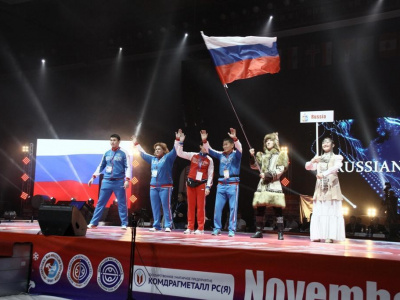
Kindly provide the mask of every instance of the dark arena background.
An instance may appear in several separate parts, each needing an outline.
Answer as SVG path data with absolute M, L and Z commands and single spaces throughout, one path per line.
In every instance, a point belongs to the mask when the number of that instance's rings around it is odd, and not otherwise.
M 0 0 L 0 296 L 20 295 L 64 297 L 71 299 L 246 299 L 400 299 L 399 279 L 400 251 L 398 224 L 373 235 L 367 228 L 371 222 L 379 222 L 385 227 L 389 189 L 397 200 L 400 196 L 400 0 L 275 0 L 258 1 L 198 0 L 144 1 Z M 230 128 L 236 128 L 243 147 L 243 157 L 241 162 L 238 210 L 246 223 L 246 229 L 232 238 L 211 236 L 218 172 L 214 172 L 214 185 L 206 201 L 207 228 L 204 236 L 184 236 L 181 230 L 152 234 L 147 231 L 152 218 L 149 193 L 150 167 L 133 149 L 129 138 L 136 133 L 143 148 L 150 154 L 155 142 L 164 141 L 171 151 L 178 128 L 186 134 L 184 151 L 198 151 L 201 130 L 207 130 L 209 143 L 219 151 Z M 255 231 L 252 201 L 259 177 L 249 164 L 249 146 L 220 81 L 200 31 L 209 36 L 276 36 L 281 65 L 280 72 L 228 83 L 229 94 L 251 146 L 260 152 L 266 133 L 279 132 L 280 145 L 286 147 L 290 162 L 288 171 L 281 177 L 288 206 L 283 213 L 285 219 L 293 219 L 300 225 L 297 230 L 287 228 L 284 241 L 278 241 L 274 229 L 266 225 L 264 240 L 249 239 Z M 139 221 L 133 264 L 131 259 L 131 229 L 121 233 L 112 196 L 98 231 L 89 230 L 82 236 L 40 235 L 39 206 L 44 205 L 71 207 L 71 201 L 83 215 L 85 229 L 97 202 L 100 181 L 90 188 L 86 185 L 105 151 L 109 149 L 108 139 L 111 133 L 119 133 L 123 145 L 132 155 L 132 182 L 127 194 L 130 217 L 134 213 Z M 355 207 L 343 201 L 346 225 L 351 216 L 359 217 L 368 230 L 348 236 L 345 242 L 331 244 L 311 243 L 305 224 L 310 215 L 304 209 L 315 189 L 315 173 L 304 170 L 305 163 L 315 156 L 316 127 L 314 123 L 301 123 L 301 111 L 334 111 L 334 122 L 318 123 L 319 143 L 325 137 L 333 138 L 336 152 L 345 158 L 339 176 L 342 192 Z M 173 169 L 173 204 L 184 187 L 187 160 L 176 158 Z M 88 275 L 71 280 L 74 268 L 86 269 Z M 47 263 L 53 267 L 54 277 L 46 273 Z M 225 206 L 223 224 L 228 210 Z M 272 208 L 266 212 L 272 218 Z

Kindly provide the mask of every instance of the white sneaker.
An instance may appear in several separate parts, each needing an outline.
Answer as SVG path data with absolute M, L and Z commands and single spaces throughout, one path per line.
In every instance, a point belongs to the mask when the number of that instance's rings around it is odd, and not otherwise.
M 97 225 L 91 224 L 90 224 L 86 227 L 89 229 L 96 229 L 97 227 Z
M 187 229 L 182 233 L 186 234 L 190 234 L 194 232 L 193 231 L 189 229 Z
M 171 232 L 171 229 L 168 227 L 166 227 L 165 230 L 165 232 Z
M 154 227 L 149 229 L 150 232 L 155 232 L 160 230 Z
M 127 226 L 126 225 L 122 225 L 121 228 L 123 230 L 127 230 Z
M 193 233 L 196 234 L 204 234 L 204 230 L 198 230 L 198 229 Z

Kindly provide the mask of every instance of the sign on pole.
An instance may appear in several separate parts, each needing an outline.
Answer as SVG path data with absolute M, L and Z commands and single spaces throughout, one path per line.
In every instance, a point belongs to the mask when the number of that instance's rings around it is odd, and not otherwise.
M 304 112 L 300 112 L 300 123 L 310 123 L 329 122 L 333 122 L 334 120 L 334 111 L 308 111 Z
M 315 123 L 316 125 L 316 155 L 319 155 L 319 142 L 318 137 L 319 139 L 318 130 L 318 126 L 319 122 L 333 122 L 334 120 L 334 112 L 333 110 L 331 111 L 310 111 L 300 112 L 300 123 Z

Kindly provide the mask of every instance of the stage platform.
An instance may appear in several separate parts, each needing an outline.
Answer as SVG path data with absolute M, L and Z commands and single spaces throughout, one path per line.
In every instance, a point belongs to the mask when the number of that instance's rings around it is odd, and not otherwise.
M 211 236 L 210 231 L 202 235 L 184 235 L 182 230 L 176 230 L 170 233 L 162 232 L 149 232 L 147 228 L 137 228 L 133 283 L 133 299 L 369 299 L 400 299 L 400 244 L 392 242 L 348 239 L 344 242 L 331 244 L 311 242 L 308 237 L 285 235 L 284 241 L 279 241 L 276 234 L 265 234 L 264 239 L 250 239 L 251 233 L 239 233 L 230 238 L 225 231 L 221 236 Z M 38 234 L 40 229 L 38 223 L 18 222 L 2 222 L 0 226 L 0 256 L 7 256 L 12 243 L 32 242 L 33 246 L 32 257 L 32 268 L 29 293 L 64 297 L 72 299 L 127 299 L 128 292 L 131 243 L 131 228 L 125 231 L 117 227 L 109 226 L 88 230 L 85 237 L 45 236 Z

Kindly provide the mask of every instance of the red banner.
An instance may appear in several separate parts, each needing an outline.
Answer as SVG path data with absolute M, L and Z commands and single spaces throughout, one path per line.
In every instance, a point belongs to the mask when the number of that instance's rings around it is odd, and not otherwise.
M 136 244 L 134 276 L 132 285 L 136 299 L 174 299 L 178 297 L 185 299 L 377 299 L 400 299 L 400 288 L 398 284 L 398 275 L 400 246 L 394 243 L 378 242 L 381 246 L 374 249 L 374 242 L 361 240 L 359 244 L 319 245 L 321 253 L 317 255 L 311 244 L 302 237 L 294 237 L 289 241 L 284 241 L 273 249 L 269 243 L 255 241 L 247 236 L 238 236 L 234 238 L 213 238 L 207 234 L 201 237 L 185 237 L 181 232 L 170 235 L 163 233 L 151 234 L 143 230 L 138 235 L 139 240 Z M 128 232 L 121 238 L 121 231 L 111 231 L 107 234 L 109 239 L 98 239 L 86 237 L 72 237 L 48 236 L 0 232 L 0 238 L 3 242 L 33 242 L 33 257 L 30 293 L 50 295 L 76 299 L 122 299 L 127 298 L 131 243 L 126 240 Z M 375 257 L 371 257 L 368 253 L 375 253 Z

